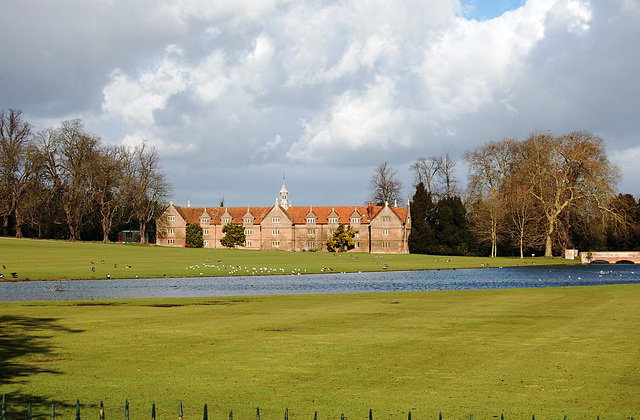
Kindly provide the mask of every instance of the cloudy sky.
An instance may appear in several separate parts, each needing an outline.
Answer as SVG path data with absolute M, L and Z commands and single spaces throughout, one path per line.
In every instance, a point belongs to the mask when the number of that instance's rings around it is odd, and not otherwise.
M 177 204 L 216 206 L 222 196 L 228 206 L 272 206 L 282 185 L 283 172 L 293 205 L 362 205 L 368 200 L 368 183 L 376 166 L 385 160 L 399 172 L 407 196 L 412 195 L 409 165 L 418 158 L 449 154 L 458 161 L 458 174 L 463 184 L 467 174 L 460 157 L 464 151 L 503 137 L 523 139 L 534 130 L 549 130 L 556 135 L 584 129 L 605 138 L 610 159 L 623 169 L 619 191 L 640 196 L 640 6 L 639 0 L 309 0 L 91 0 L 0 0 L 0 109 L 18 109 L 37 130 L 57 126 L 63 119 L 82 118 L 88 130 L 111 144 L 135 144 L 145 139 L 158 149 Z

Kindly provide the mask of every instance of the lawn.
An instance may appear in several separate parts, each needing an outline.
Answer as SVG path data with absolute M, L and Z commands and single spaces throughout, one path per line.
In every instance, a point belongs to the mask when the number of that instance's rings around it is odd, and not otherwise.
M 210 419 L 228 419 L 230 409 L 236 419 L 254 419 L 256 407 L 260 407 L 262 419 L 282 419 L 287 407 L 290 419 L 312 419 L 317 410 L 319 419 L 366 419 L 370 408 L 375 418 L 406 419 L 410 410 L 414 419 L 436 419 L 440 410 L 447 419 L 491 419 L 504 413 L 506 419 L 561 419 L 565 413 L 569 419 L 623 419 L 640 416 L 640 288 L 637 284 L 588 287 L 331 295 L 265 296 L 230 298 L 148 299 L 107 301 L 15 302 L 0 304 L 0 392 L 7 394 L 9 418 L 25 417 L 26 401 L 32 401 L 37 418 L 49 418 L 51 400 L 56 400 L 59 418 L 73 418 L 76 399 L 80 399 L 83 418 L 97 418 L 99 401 L 105 402 L 107 418 L 123 418 L 125 398 L 131 402 L 131 419 L 148 418 L 154 401 L 160 418 L 178 418 L 178 401 L 183 401 L 184 419 L 201 419 L 203 405 L 208 403 Z
M 389 255 L 358 253 L 341 254 L 318 252 L 297 252 L 255 251 L 224 249 L 195 249 L 123 244 L 115 244 L 0 238 L 0 265 L 5 267 L 0 273 L 4 274 L 4 280 L 11 279 L 11 273 L 16 273 L 18 280 L 75 279 L 136 278 L 203 276 L 254 275 L 281 273 L 316 273 L 332 271 L 337 272 L 382 271 L 386 265 L 388 270 L 414 270 L 495 266 L 515 266 L 537 264 L 567 264 L 576 263 L 559 258 L 518 258 L 450 257 L 407 254 L 403 255 Z

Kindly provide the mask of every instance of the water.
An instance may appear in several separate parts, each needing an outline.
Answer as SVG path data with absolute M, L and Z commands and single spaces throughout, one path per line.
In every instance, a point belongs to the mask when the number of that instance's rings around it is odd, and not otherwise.
M 359 273 L 217 277 L 136 279 L 8 282 L 0 283 L 0 301 L 82 300 L 132 298 L 202 297 L 238 296 L 282 294 L 322 294 L 444 290 L 492 289 L 573 286 L 633 283 L 640 283 L 640 267 L 632 265 L 573 265 L 571 266 L 468 269 Z

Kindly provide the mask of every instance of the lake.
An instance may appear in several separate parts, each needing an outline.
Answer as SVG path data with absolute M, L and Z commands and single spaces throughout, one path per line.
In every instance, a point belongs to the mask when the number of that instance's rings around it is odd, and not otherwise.
M 135 279 L 54 281 L 0 282 L 0 301 L 85 300 L 102 299 L 239 296 L 285 294 L 319 294 L 451 290 L 520 288 L 576 286 L 633 283 L 640 283 L 640 265 L 578 265 L 547 267 L 543 266 L 445 270 L 375 272 L 371 273 L 341 273 L 294 275 Z

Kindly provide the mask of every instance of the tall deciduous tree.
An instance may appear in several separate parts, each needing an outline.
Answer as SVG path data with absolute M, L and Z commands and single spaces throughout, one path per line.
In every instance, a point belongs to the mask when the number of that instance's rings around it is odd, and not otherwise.
M 90 207 L 92 194 L 91 187 L 91 173 L 95 165 L 97 146 L 99 139 L 85 131 L 83 123 L 78 119 L 63 121 L 60 127 L 56 129 L 47 129 L 39 134 L 40 145 L 46 176 L 55 194 L 59 198 L 65 217 L 71 241 L 80 239 L 80 230 Z
M 425 191 L 432 196 L 434 192 L 434 184 L 439 168 L 439 158 L 435 157 L 430 157 L 428 158 L 418 158 L 410 167 L 414 175 L 415 185 L 422 183 Z
M 28 181 L 34 176 L 33 159 L 34 148 L 31 127 L 27 122 L 22 120 L 21 112 L 13 109 L 6 114 L 3 110 L 0 114 L 0 213 L 4 218 L 4 231 L 8 230 L 8 216 L 13 216 L 15 223 L 15 237 L 22 237 L 24 199 L 26 194 Z
M 496 257 L 498 242 L 504 230 L 505 207 L 505 185 L 510 175 L 518 147 L 516 140 L 506 139 L 500 142 L 489 142 L 484 145 L 473 150 L 465 152 L 464 157 L 469 167 L 469 181 L 470 201 L 474 206 L 473 214 L 475 219 L 473 225 L 479 239 L 491 243 L 491 257 Z
M 398 200 L 401 200 L 402 183 L 398 178 L 398 171 L 390 167 L 387 161 L 386 161 L 377 166 L 370 181 L 369 187 L 371 194 L 371 200 L 377 205 L 383 205 L 386 203 L 393 203 Z
M 523 172 L 523 178 L 530 188 L 529 192 L 537 200 L 545 222 L 545 256 L 552 256 L 554 237 L 561 218 L 568 208 L 582 204 L 588 200 L 602 208 L 606 206 L 607 202 L 613 195 L 619 176 L 619 169 L 608 160 L 603 139 L 585 131 L 570 133 L 560 137 L 553 137 L 546 133 L 534 133 L 523 143 L 521 164 L 520 168 Z
M 142 244 L 146 242 L 146 231 L 148 223 L 158 217 L 165 209 L 165 203 L 170 192 L 170 185 L 167 181 L 165 175 L 161 172 L 159 156 L 157 150 L 143 141 L 140 145 L 129 151 L 128 158 L 125 163 L 125 187 L 127 191 L 128 204 L 131 212 L 131 218 L 138 221 Z

